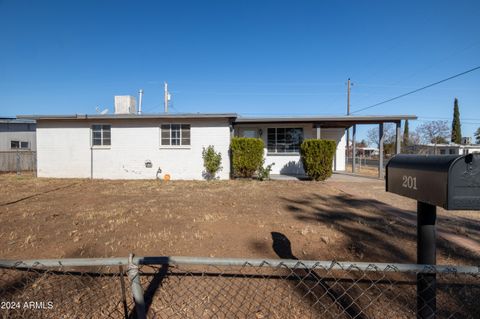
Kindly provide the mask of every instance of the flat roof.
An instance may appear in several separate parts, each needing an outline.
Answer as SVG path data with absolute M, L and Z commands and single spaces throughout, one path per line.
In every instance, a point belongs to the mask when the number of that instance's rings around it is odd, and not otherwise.
M 83 120 L 94 119 L 96 120 L 135 119 L 193 119 L 226 118 L 234 120 L 234 124 L 251 124 L 286 123 L 314 123 L 315 126 L 326 127 L 349 127 L 355 124 L 375 124 L 392 122 L 397 123 L 403 120 L 414 120 L 418 117 L 414 115 L 379 115 L 357 116 L 319 116 L 315 115 L 299 116 L 282 116 L 260 117 L 250 117 L 238 115 L 237 113 L 153 113 L 149 114 L 84 114 L 62 115 L 18 115 L 17 119 L 40 120 Z
M 99 119 L 111 120 L 116 119 L 157 119 L 180 118 L 234 118 L 238 117 L 236 113 L 152 113 L 148 114 L 84 114 L 62 115 L 19 115 L 16 117 L 22 119 L 45 120 L 76 120 Z
M 416 120 L 418 116 L 412 115 L 380 115 L 358 116 L 347 115 L 341 116 L 315 116 L 293 116 L 271 117 L 239 117 L 234 121 L 237 123 L 292 123 L 313 122 L 321 125 L 322 124 L 340 126 L 350 126 L 354 124 L 376 124 L 388 122 L 399 122 L 403 120 Z
M 0 123 L 7 124 L 34 124 L 36 123 L 35 120 L 29 119 L 25 119 L 7 118 L 0 118 Z

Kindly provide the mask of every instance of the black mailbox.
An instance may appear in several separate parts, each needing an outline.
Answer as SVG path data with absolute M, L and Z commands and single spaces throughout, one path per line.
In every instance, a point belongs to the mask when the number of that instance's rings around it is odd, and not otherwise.
M 436 265 L 436 206 L 440 206 L 448 210 L 480 210 L 480 154 L 470 154 L 465 156 L 451 155 L 401 155 L 394 156 L 386 165 L 386 191 L 391 192 L 417 200 L 417 264 Z M 436 274 L 426 273 L 417 273 L 417 318 L 435 318 L 436 312 Z
M 389 161 L 386 167 L 386 191 L 391 192 L 411 198 L 421 202 L 436 206 L 440 206 L 448 210 L 480 210 L 480 154 L 470 154 L 465 156 L 451 155 L 408 155 L 402 154 L 394 157 Z

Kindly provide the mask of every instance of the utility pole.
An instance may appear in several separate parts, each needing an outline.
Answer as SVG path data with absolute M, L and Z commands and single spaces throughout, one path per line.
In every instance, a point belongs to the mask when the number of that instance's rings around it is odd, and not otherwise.
M 168 83 L 166 82 L 164 82 L 164 112 L 167 113 L 168 113 L 168 94 L 169 96 L 168 89 Z
M 347 85 L 347 116 L 351 115 L 350 114 L 350 93 L 351 83 L 350 78 L 348 78 Z M 346 166 L 348 166 L 349 148 L 350 140 L 349 128 L 347 128 L 346 144 L 346 156 L 345 163 L 346 161 Z M 352 166 L 353 168 L 353 164 L 352 162 Z M 347 169 L 347 167 L 344 168 Z
M 347 115 L 350 115 L 350 89 L 351 85 L 350 78 L 348 78 L 347 85 Z

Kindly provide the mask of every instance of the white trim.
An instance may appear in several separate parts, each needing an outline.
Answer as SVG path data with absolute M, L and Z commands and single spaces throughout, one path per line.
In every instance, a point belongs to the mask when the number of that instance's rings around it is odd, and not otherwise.
M 305 127 L 298 125 L 300 126 L 287 126 L 283 127 L 269 126 L 266 127 L 266 132 L 264 132 L 264 133 L 266 137 L 266 143 L 267 155 L 299 155 L 300 152 L 290 152 L 287 151 L 283 152 L 278 152 L 277 149 L 277 135 L 278 129 L 301 129 L 302 133 L 302 140 L 306 139 L 305 138 Z M 275 129 L 275 152 L 269 151 L 268 130 L 271 129 Z M 299 146 L 298 145 L 300 151 L 300 144 Z M 285 138 L 286 140 L 286 135 Z
M 90 130 L 90 145 L 92 149 L 111 149 L 112 144 L 112 124 L 107 122 L 101 122 L 103 123 L 94 122 L 96 123 L 91 123 L 89 128 Z M 93 126 L 95 125 L 102 125 L 100 126 L 106 125 L 110 126 L 110 145 L 103 145 L 103 127 L 102 130 L 102 138 L 101 136 L 102 145 L 93 145 Z
M 160 145 L 159 149 L 164 149 L 181 150 L 187 150 L 191 149 L 191 145 Z
M 192 142 L 191 123 L 165 122 L 167 123 L 160 123 L 159 130 L 159 148 L 162 149 L 190 149 L 192 144 Z M 180 135 L 179 139 L 180 141 L 180 145 L 172 145 L 172 131 L 171 126 L 174 125 L 180 125 Z M 188 125 L 190 134 L 189 140 L 189 144 L 185 145 L 181 144 L 182 142 L 182 125 Z M 162 144 L 162 126 L 164 125 L 168 125 L 170 126 L 169 133 L 169 140 L 170 144 L 166 144 L 166 145 Z

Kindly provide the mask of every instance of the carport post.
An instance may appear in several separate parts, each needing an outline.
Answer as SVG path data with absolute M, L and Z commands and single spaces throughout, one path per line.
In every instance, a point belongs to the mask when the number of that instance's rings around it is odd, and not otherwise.
M 436 206 L 419 201 L 417 201 L 417 264 L 421 264 L 436 265 L 436 232 L 435 228 L 436 216 Z M 430 319 L 435 318 L 436 308 L 436 273 L 417 273 L 417 318 Z
M 352 173 L 355 173 L 356 171 L 356 126 L 354 123 L 353 127 L 352 138 Z
M 383 159 L 384 161 L 384 125 L 385 124 L 381 123 L 379 125 L 379 157 L 378 176 L 379 178 L 383 178 L 384 174 Z
M 317 124 L 316 129 L 316 137 L 317 139 L 321 139 L 321 128 L 319 124 Z
M 400 121 L 396 123 L 396 140 L 395 138 L 396 144 L 396 150 L 395 154 L 400 154 L 401 152 L 401 141 L 400 137 L 401 137 L 400 131 L 401 127 L 401 121 Z

